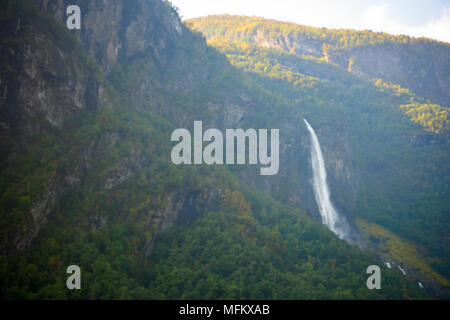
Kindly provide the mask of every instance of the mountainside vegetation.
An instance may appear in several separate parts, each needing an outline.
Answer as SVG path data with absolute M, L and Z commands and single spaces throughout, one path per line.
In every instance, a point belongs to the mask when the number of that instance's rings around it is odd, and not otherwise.
M 365 32 L 316 29 L 256 18 L 228 16 L 214 16 L 190 20 L 186 23 L 193 29 L 204 33 L 209 43 L 222 51 L 234 66 L 253 74 L 252 78 L 266 89 L 277 93 L 297 107 L 296 111 L 308 118 L 335 126 L 349 135 L 349 142 L 361 174 L 358 201 L 352 213 L 380 224 L 396 233 L 425 245 L 433 263 L 433 267 L 448 278 L 449 262 L 448 240 L 449 228 L 449 159 L 448 138 L 449 134 L 448 107 L 434 104 L 406 89 L 392 83 L 394 78 L 377 78 L 369 79 L 328 61 L 325 57 L 314 58 L 297 53 L 305 38 L 320 39 L 319 34 L 325 39 L 331 38 L 330 45 L 339 50 L 336 39 L 354 38 L 353 43 L 345 46 L 346 50 L 356 46 L 398 45 L 407 44 L 413 47 L 416 42 L 422 42 L 432 49 L 436 46 L 449 46 L 445 44 L 432 43 L 428 40 L 419 40 Z M 293 35 L 299 38 L 300 44 L 293 42 L 290 46 L 276 40 Z M 264 34 L 261 40 L 254 32 Z M 443 284 L 447 286 L 449 280 L 442 280 Z M 338 203 L 347 199 L 335 199 Z M 413 123 L 419 124 L 422 128 L 417 127 Z
M 407 88 L 437 104 L 449 107 L 450 95 L 448 91 L 450 59 L 449 44 L 424 38 L 412 38 L 404 35 L 394 36 L 389 34 L 367 30 L 361 31 L 342 29 L 335 29 L 317 28 L 256 17 L 218 15 L 188 20 L 195 30 L 201 31 L 209 41 L 222 44 L 237 43 L 254 43 L 263 48 L 276 48 L 301 55 L 305 58 L 324 61 L 334 64 L 351 71 L 365 78 L 383 78 L 392 84 Z
M 448 298 L 449 261 L 449 191 L 448 104 L 439 90 L 416 93 L 414 80 L 409 86 L 397 79 L 356 73 L 361 59 L 344 66 L 323 55 L 324 46 L 331 57 L 354 47 L 393 44 L 401 46 L 425 45 L 448 54 L 448 44 L 363 32 L 333 32 L 252 18 L 226 16 L 192 20 L 183 24 L 168 1 L 153 0 L 109 1 L 108 6 L 99 2 L 71 1 L 82 6 L 86 28 L 77 33 L 66 30 L 61 15 L 68 2 L 9 0 L 0 4 L 0 92 L 6 92 L 0 103 L 0 298 L 7 299 L 411 299 Z M 177 128 L 191 128 L 194 120 L 201 120 L 208 128 L 280 128 L 280 173 L 273 177 L 260 177 L 256 168 L 248 166 L 175 166 L 170 160 L 170 133 Z M 310 183 L 309 137 L 302 118 L 312 122 L 323 146 L 333 200 L 352 225 L 357 241 L 351 245 L 338 237 L 321 224 Z M 292 33 L 319 49 L 308 54 L 280 46 L 264 45 L 247 36 L 262 31 L 266 40 Z M 366 289 L 366 267 L 375 264 L 382 268 L 382 290 Z M 68 265 L 79 265 L 82 271 L 82 290 L 68 291 L 66 285 Z M 389 269 L 383 263 L 387 256 L 392 259 L 416 270 L 406 277 L 398 270 Z M 394 239 L 386 245 L 374 246 L 374 238 L 388 236 Z M 104 15 L 118 15 L 106 23 L 93 18 Z M 406 258 L 396 253 L 404 247 L 413 248 Z M 418 288 L 419 279 L 427 289 Z M 383 257 L 377 249 L 388 252 Z

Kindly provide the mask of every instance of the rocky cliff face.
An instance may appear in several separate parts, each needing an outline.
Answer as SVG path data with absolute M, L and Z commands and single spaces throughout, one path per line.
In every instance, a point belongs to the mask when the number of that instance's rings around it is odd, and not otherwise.
M 224 58 L 210 52 L 201 38 L 192 37 L 200 51 L 196 53 L 199 58 L 195 61 L 183 45 L 183 37 L 189 37 L 190 32 L 181 25 L 179 18 L 171 7 L 160 1 L 132 1 L 125 6 L 122 1 L 110 1 L 107 6 L 103 1 L 78 1 L 82 14 L 82 30 L 69 32 L 79 40 L 83 51 L 100 66 L 102 70 L 96 70 L 86 57 L 75 51 L 76 46 L 68 47 L 53 40 L 52 33 L 40 28 L 34 21 L 10 21 L 8 27 L 16 32 L 30 31 L 34 41 L 2 48 L 6 61 L 16 61 L 16 69 L 3 68 L 6 98 L 3 106 L 12 117 L 3 116 L 4 128 L 14 128 L 17 138 L 35 135 L 42 132 L 41 127 L 64 128 L 65 121 L 84 109 L 103 107 L 112 108 L 114 103 L 103 84 L 102 73 L 108 76 L 120 66 L 129 69 L 125 75 L 133 84 L 125 94 L 132 107 L 150 109 L 178 127 L 190 127 L 197 116 L 203 119 L 205 128 L 214 127 L 221 129 L 253 126 L 256 115 L 269 112 L 273 106 L 255 96 L 244 87 L 227 90 L 226 95 L 208 98 L 190 109 L 180 110 L 172 106 L 168 98 L 174 94 L 188 96 L 215 78 L 213 67 L 207 59 L 219 59 L 214 63 L 221 63 L 226 70 L 230 69 Z M 320 220 L 309 180 L 311 176 L 309 160 L 309 136 L 300 117 L 294 123 L 290 117 L 276 125 L 282 130 L 280 174 L 270 179 L 260 176 L 257 169 L 236 170 L 238 175 L 252 185 L 290 204 L 304 208 L 316 219 Z M 39 196 L 32 202 L 25 229 L 8 233 L 2 241 L 2 252 L 13 253 L 28 248 L 44 227 L 62 197 L 84 183 L 95 164 L 115 148 L 120 138 L 118 132 L 109 132 L 81 147 L 75 167 L 62 174 L 57 174 L 49 180 Z M 157 235 L 175 223 L 178 216 L 186 223 L 203 210 L 199 208 L 199 200 L 210 204 L 217 200 L 217 193 L 210 194 L 206 192 L 195 195 L 180 191 L 162 196 L 168 205 L 158 212 L 151 208 L 144 216 L 148 217 L 146 230 L 152 234 L 140 249 L 145 257 L 150 253 Z M 332 182 L 339 186 L 344 194 L 355 194 L 357 187 L 357 175 L 351 166 L 351 152 L 345 148 L 337 150 L 334 145 L 346 141 L 334 141 L 343 135 L 339 132 L 323 132 L 323 146 Z M 112 192 L 149 165 L 149 161 L 140 148 L 132 148 L 129 154 L 119 160 L 98 185 L 107 192 Z M 50 15 L 64 25 L 67 1 L 39 1 L 39 11 Z M 103 227 L 109 220 L 92 213 L 89 219 L 92 227 Z M 352 213 L 354 201 L 339 201 L 346 213 Z M 6 159 L 12 152 L 4 146 Z M 36 121 L 41 116 L 43 121 Z
M 65 130 L 68 121 L 84 110 L 107 109 L 115 108 L 117 101 L 113 98 L 104 78 L 121 66 L 136 67 L 138 71 L 126 74 L 136 83 L 124 95 L 132 108 L 153 108 L 156 113 L 179 126 L 190 126 L 195 112 L 206 106 L 206 112 L 213 114 L 208 123 L 224 129 L 240 125 L 250 109 L 258 106 L 243 89 L 218 104 L 208 101 L 192 110 L 182 113 L 171 107 L 167 97 L 169 92 L 188 94 L 208 80 L 209 69 L 202 61 L 197 61 L 193 68 L 190 54 L 183 46 L 179 46 L 180 39 L 187 31 L 174 10 L 167 3 L 157 0 L 129 1 L 125 7 L 124 1 L 66 1 L 43 0 L 38 2 L 39 16 L 20 16 L 2 22 L 2 44 L 0 53 L 3 60 L 9 62 L 0 68 L 0 86 L 3 98 L 1 102 L 2 158 L 4 168 L 15 166 L 15 157 L 21 149 L 27 149 L 29 142 L 33 137 L 59 130 Z M 101 178 L 93 181 L 88 178 L 91 173 L 106 156 L 117 149 L 123 137 L 117 131 L 109 131 L 82 145 L 67 146 L 77 150 L 73 166 L 57 172 L 45 182 L 39 193 L 30 200 L 29 213 L 20 227 L 11 229 L 0 238 L 0 253 L 10 255 L 27 250 L 46 226 L 62 199 L 77 189 L 93 185 L 108 194 L 112 194 L 125 183 L 149 167 L 151 162 L 141 147 L 132 147 L 127 154 L 117 159 Z M 214 208 L 221 201 L 221 190 L 205 190 L 193 193 L 182 189 L 161 195 L 157 202 L 166 203 L 163 208 L 143 208 L 139 219 L 140 223 L 145 223 L 144 231 L 149 233 L 148 239 L 137 246 L 142 256 L 149 256 L 157 236 L 175 223 L 192 223 L 200 213 Z M 80 4 L 82 16 L 82 27 L 80 31 L 69 31 L 65 29 L 66 9 L 69 4 Z M 111 219 L 93 212 L 85 212 L 86 222 L 76 222 L 88 228 L 103 228 Z M 207 48 L 202 38 L 200 55 L 206 55 Z M 8 41 L 10 34 L 24 41 Z
M 158 210 L 145 210 L 146 222 L 145 230 L 149 232 L 149 237 L 144 241 L 138 245 L 138 249 L 142 257 L 148 257 L 151 253 L 153 249 L 155 241 L 160 234 L 164 232 L 175 224 L 188 225 L 194 222 L 201 214 L 212 210 L 216 210 L 224 198 L 223 192 L 219 187 L 212 189 L 205 189 L 201 191 L 191 192 L 181 189 L 164 196 L 166 204 L 165 208 Z
M 102 67 L 104 73 L 108 74 L 117 63 L 148 52 L 163 65 L 170 56 L 174 38 L 181 36 L 183 29 L 179 18 L 170 6 L 160 1 L 130 1 L 125 7 L 122 1 L 110 1 L 107 5 L 102 1 L 65 1 L 43 0 L 38 2 L 38 6 L 41 11 L 54 17 L 61 25 L 53 24 L 45 26 L 46 21 L 39 21 L 31 17 L 15 18 L 2 23 L 2 38 L 7 39 L 12 36 L 23 41 L 5 41 L 1 48 L 2 61 L 8 61 L 8 65 L 2 69 L 1 82 L 2 130 L 6 130 L 5 135 L 12 134 L 19 136 L 31 136 L 40 132 L 40 126 L 45 125 L 61 127 L 66 119 L 83 109 L 97 107 L 98 101 L 108 101 L 108 97 L 103 96 L 104 90 L 97 80 L 95 71 L 77 47 L 75 41 L 58 42 L 56 37 L 68 37 L 68 31 L 64 32 L 66 17 L 66 8 L 72 4 L 80 4 L 82 16 L 82 27 L 80 31 L 75 30 L 69 32 L 80 40 L 83 50 Z M 55 32 L 47 31 L 48 27 L 55 28 Z M 42 117 L 44 121 L 35 121 Z
M 81 111 L 101 107 L 112 108 L 114 103 L 103 85 L 102 73 L 106 74 L 120 61 L 124 61 L 148 51 L 154 58 L 162 63 L 168 58 L 172 40 L 183 32 L 179 18 L 171 7 L 160 1 L 131 1 L 125 7 L 123 1 L 74 1 L 38 1 L 38 8 L 43 15 L 25 13 L 2 21 L 0 56 L 4 62 L 0 70 L 0 104 L 1 166 L 6 169 L 17 165 L 14 161 L 16 155 L 23 150 L 34 137 L 49 130 L 64 130 L 66 121 Z M 2 235 L 0 252 L 10 254 L 27 249 L 46 224 L 51 214 L 63 196 L 84 182 L 93 165 L 114 148 L 119 137 L 116 132 L 109 132 L 80 147 L 74 167 L 64 174 L 58 173 L 47 181 L 39 196 L 32 200 L 25 224 Z M 148 161 L 139 149 L 132 149 L 128 157 L 119 160 L 118 166 L 109 172 L 101 184 L 107 192 L 134 176 Z M 69 4 L 79 4 L 82 11 L 82 31 L 68 32 L 65 28 L 66 9 Z M 93 225 L 104 225 L 105 218 L 94 219 Z M 70 32 L 80 40 L 81 47 L 71 37 Z M 90 59 L 95 60 L 100 69 Z M 54 22 L 48 15 L 60 23 Z
M 335 62 L 343 68 L 348 68 L 350 60 L 352 61 L 351 72 L 365 79 L 376 78 L 380 78 L 391 83 L 398 84 L 403 87 L 409 89 L 423 97 L 430 99 L 433 102 L 445 106 L 450 106 L 450 73 L 446 70 L 450 70 L 450 55 L 447 44 L 443 44 L 427 43 L 423 41 L 419 41 L 411 45 L 402 45 L 394 48 L 388 45 L 365 46 L 357 47 L 353 49 L 339 52 L 330 57 L 330 61 Z M 433 51 L 433 56 L 426 57 L 430 51 Z
M 3 42 L 0 51 L 1 58 L 4 63 L 0 71 L 0 90 L 3 96 L 0 100 L 1 120 L 1 133 L 3 137 L 9 136 L 17 139 L 34 136 L 42 131 L 42 127 L 48 126 L 61 128 L 65 120 L 84 109 L 96 108 L 100 85 L 95 78 L 95 73 L 76 52 L 72 51 L 71 43 L 69 40 L 69 47 L 62 46 L 55 43 L 54 35 L 42 29 L 38 23 L 26 17 L 19 17 L 2 23 L 2 34 Z M 6 157 L 8 150 L 8 145 L 5 139 L 2 139 L 2 149 L 1 160 Z M 17 41 L 10 41 L 6 40 L 12 35 L 16 37 Z
M 97 107 L 98 101 L 109 101 L 104 89 L 98 82 L 96 71 L 83 54 L 83 50 L 102 67 L 104 73 L 108 74 L 119 60 L 126 60 L 149 51 L 162 64 L 168 59 L 174 38 L 181 36 L 183 29 L 180 21 L 174 10 L 162 1 L 130 1 L 125 7 L 122 1 L 110 1 L 107 5 L 102 1 L 63 1 L 43 0 L 38 2 L 38 6 L 41 11 L 54 17 L 61 25 L 32 15 L 15 17 L 2 22 L 1 35 L 3 40 L 0 53 L 2 61 L 7 61 L 0 73 L 0 100 L 1 120 L 0 131 L 1 136 L 29 137 L 41 132 L 41 127 L 47 125 L 60 128 L 66 120 L 80 110 Z M 66 8 L 71 4 L 80 4 L 82 16 L 82 27 L 80 31 L 75 30 L 70 32 L 80 40 L 82 47 L 81 52 L 75 41 L 68 38 L 70 33 L 65 30 Z M 1 160 L 5 157 L 10 147 L 5 138 L 1 141 Z
M 66 8 L 70 5 L 79 5 L 81 9 L 82 21 L 81 31 L 73 31 L 80 40 L 88 54 L 96 60 L 99 65 L 103 66 L 106 73 L 110 71 L 118 61 L 124 61 L 129 58 L 150 50 L 155 57 L 161 61 L 167 59 L 171 44 L 171 39 L 182 35 L 183 27 L 177 14 L 168 4 L 162 1 L 134 0 L 125 2 L 119 0 L 105 1 L 78 1 L 56 0 L 39 0 L 39 10 L 49 13 L 58 21 L 65 24 L 66 18 Z

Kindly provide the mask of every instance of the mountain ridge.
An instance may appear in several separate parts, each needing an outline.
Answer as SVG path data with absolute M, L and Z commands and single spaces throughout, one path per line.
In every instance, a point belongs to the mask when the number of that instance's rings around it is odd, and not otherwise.
M 256 23 L 259 22 L 263 22 L 267 21 L 276 26 L 288 25 L 288 26 L 301 28 L 305 30 L 311 29 L 312 30 L 330 32 L 354 33 L 358 33 L 362 35 L 369 33 L 383 38 L 396 39 L 402 41 L 407 40 L 413 43 L 420 41 L 431 42 L 442 44 L 449 46 L 450 43 L 436 39 L 431 38 L 427 37 L 416 37 L 404 34 L 398 34 L 398 35 L 380 31 L 374 31 L 370 29 L 364 29 L 338 28 L 317 27 L 306 25 L 296 22 L 280 20 L 270 18 L 266 18 L 261 16 L 252 16 L 228 14 L 210 14 L 212 15 L 201 16 L 192 18 L 182 19 L 182 21 L 189 23 L 195 21 L 211 18 L 221 18 L 229 20 L 238 19 L 248 20 L 249 19 Z
M 353 73 L 368 78 L 384 78 L 387 82 L 400 85 L 418 93 L 424 97 L 444 106 L 450 106 L 450 76 L 448 72 L 450 68 L 448 50 L 450 44 L 429 39 L 417 38 L 402 35 L 396 36 L 368 31 L 358 31 L 347 29 L 328 29 L 311 27 L 261 18 L 226 15 L 217 15 L 201 18 L 189 19 L 185 21 L 195 30 L 201 31 L 207 39 L 213 42 L 247 42 L 254 43 L 267 48 L 278 48 L 312 57 L 336 64 L 345 69 L 351 68 Z M 427 52 L 433 49 L 433 59 L 424 60 L 420 57 L 431 57 Z M 406 65 L 410 67 L 413 62 L 416 66 L 409 71 Z M 402 65 L 403 60 L 407 61 Z

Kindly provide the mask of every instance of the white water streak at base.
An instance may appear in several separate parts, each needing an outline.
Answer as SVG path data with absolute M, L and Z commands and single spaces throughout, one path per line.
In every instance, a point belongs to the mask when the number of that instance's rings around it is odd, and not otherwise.
M 398 266 L 399 269 L 403 274 L 404 275 L 408 274 L 406 273 L 405 269 L 404 269 L 400 266 Z

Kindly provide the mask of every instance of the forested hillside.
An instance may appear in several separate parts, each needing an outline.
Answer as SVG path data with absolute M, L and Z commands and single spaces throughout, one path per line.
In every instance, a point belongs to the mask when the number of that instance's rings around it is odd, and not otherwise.
M 413 39 L 401 36 L 395 37 L 379 33 L 321 29 L 305 27 L 256 18 L 228 16 L 213 16 L 187 21 L 191 28 L 203 32 L 209 39 L 208 43 L 223 51 L 233 65 L 252 74 L 252 78 L 268 90 L 277 93 L 297 108 L 297 112 L 326 126 L 328 131 L 336 127 L 337 135 L 348 136 L 344 146 L 332 142 L 331 149 L 348 147 L 356 165 L 352 170 L 359 173 L 357 190 L 352 198 L 358 198 L 354 207 L 348 207 L 348 191 L 341 192 L 343 177 L 337 177 L 335 188 L 336 200 L 349 215 L 358 216 L 380 224 L 396 233 L 426 246 L 430 257 L 429 262 L 438 271 L 448 277 L 449 175 L 449 160 L 448 138 L 449 134 L 448 105 L 437 105 L 394 82 L 398 79 L 385 74 L 384 79 L 354 71 L 356 61 L 352 60 L 348 66 L 341 66 L 333 62 L 333 55 L 340 56 L 342 49 L 352 56 L 358 47 L 370 46 L 375 52 L 381 47 L 388 47 L 395 55 L 397 46 L 408 46 L 401 51 L 417 50 L 417 43 L 426 50 L 422 56 L 448 54 L 448 44 L 436 43 L 426 39 Z M 400 59 L 401 63 L 411 63 L 410 68 L 414 70 L 418 62 Z M 323 52 L 311 50 L 322 46 L 328 50 Z M 414 87 L 414 79 L 409 79 L 405 85 Z M 309 50 L 318 56 L 306 56 L 305 51 Z M 391 258 L 390 254 L 384 253 L 385 260 Z M 420 260 L 425 258 L 417 256 L 412 260 Z M 448 285 L 448 280 L 443 280 L 444 284 Z
M 439 42 L 424 38 L 413 38 L 401 35 L 397 36 L 368 30 L 360 31 L 353 30 L 317 28 L 254 17 L 220 15 L 190 20 L 195 29 L 201 31 L 211 42 L 224 43 L 237 42 L 254 43 L 263 48 L 277 48 L 315 60 L 322 60 L 348 70 L 366 79 L 382 78 L 393 84 L 398 84 L 435 103 L 449 107 L 450 97 L 450 62 L 449 43 Z
M 79 31 L 68 31 L 63 18 L 68 1 L 5 1 L 0 3 L 0 137 L 0 298 L 5 299 L 408 299 L 448 298 L 449 234 L 448 166 L 449 160 L 447 106 L 443 90 L 417 94 L 413 87 L 387 78 L 369 79 L 324 58 L 227 37 L 210 43 L 196 31 L 221 21 L 197 20 L 183 24 L 169 2 L 157 0 L 107 1 L 69 1 L 81 6 L 85 26 Z M 170 160 L 172 130 L 192 127 L 194 120 L 201 120 L 207 128 L 280 128 L 280 172 L 277 176 L 261 177 L 257 168 L 248 166 L 175 166 Z M 315 126 L 323 147 L 334 202 L 353 225 L 354 244 L 340 239 L 320 222 L 310 180 L 311 175 L 309 135 L 302 121 L 305 117 Z M 82 271 L 82 290 L 69 291 L 66 287 L 66 266 L 79 265 Z M 382 267 L 382 290 L 368 290 L 366 268 L 374 263 Z M 408 269 L 408 276 L 383 264 L 387 259 Z M 345 44 L 329 39 L 335 50 L 358 45 L 357 39 Z M 405 258 L 396 254 L 401 245 L 418 249 Z M 428 44 L 448 54 L 448 45 L 423 40 Z M 233 32 L 236 23 L 222 25 L 224 32 Z M 378 36 L 367 35 L 372 43 L 379 43 Z M 389 242 L 390 232 L 399 238 Z M 425 289 L 418 287 L 417 280 L 424 283 Z

